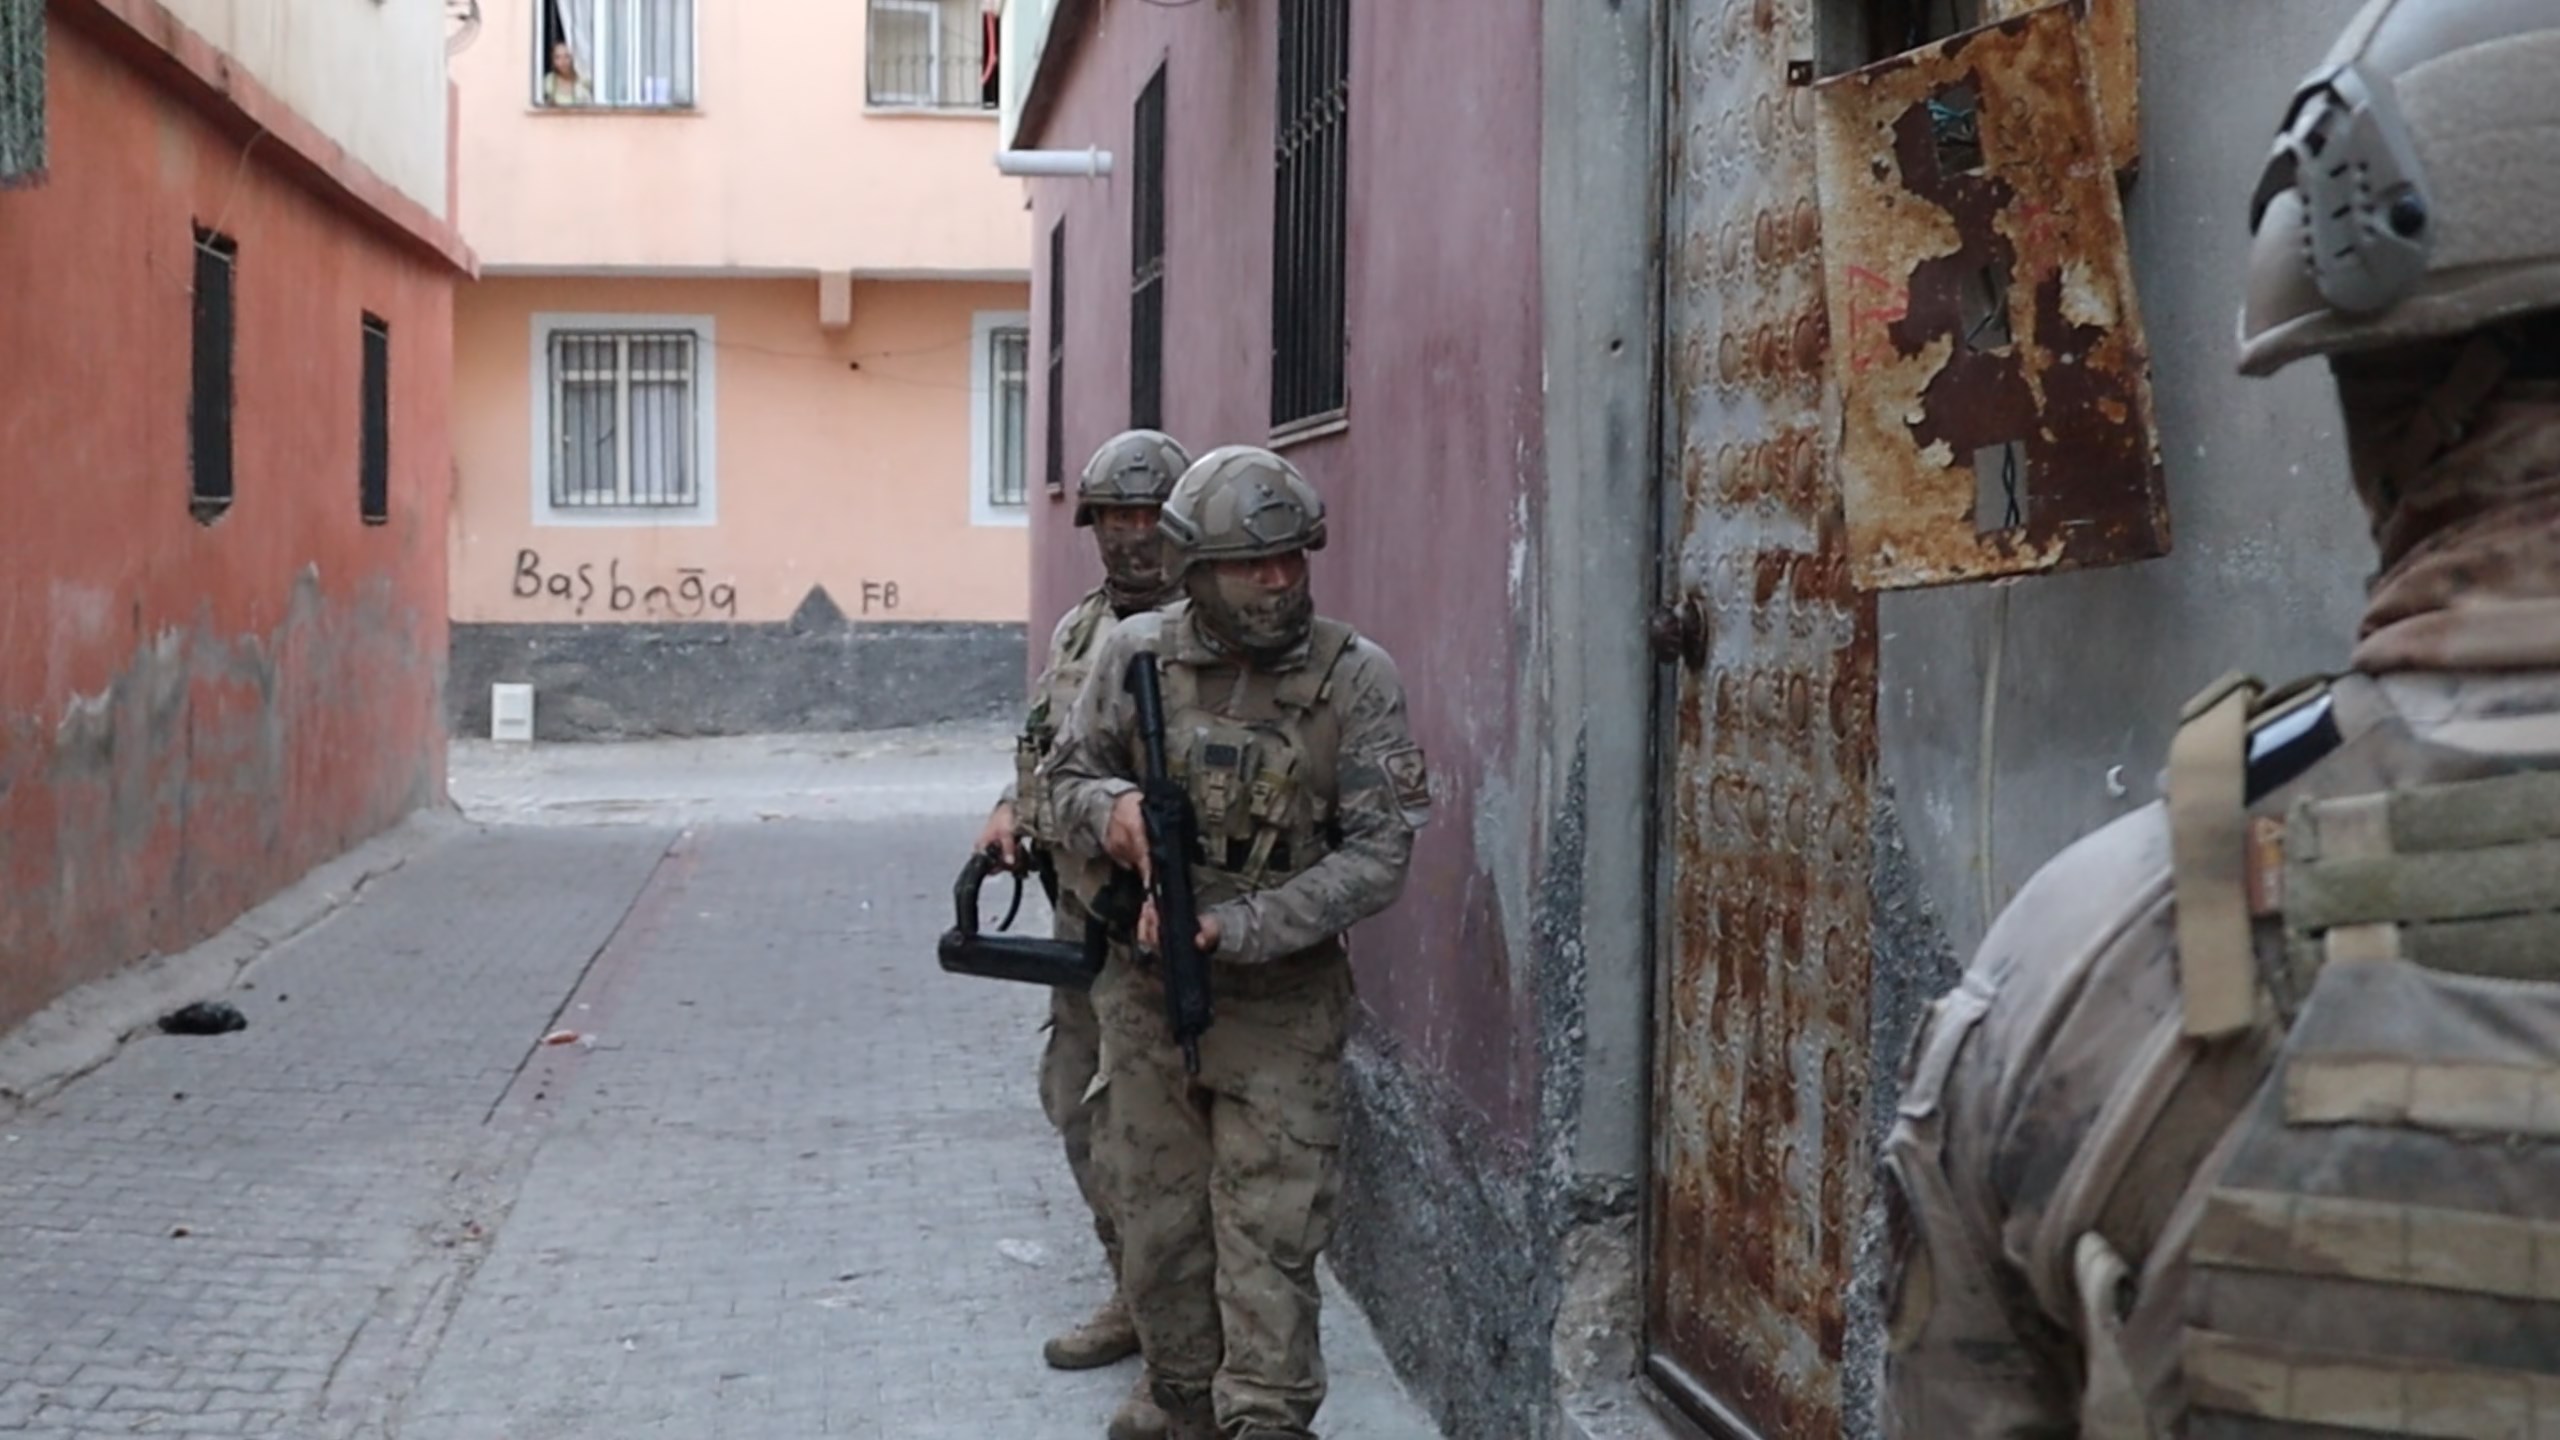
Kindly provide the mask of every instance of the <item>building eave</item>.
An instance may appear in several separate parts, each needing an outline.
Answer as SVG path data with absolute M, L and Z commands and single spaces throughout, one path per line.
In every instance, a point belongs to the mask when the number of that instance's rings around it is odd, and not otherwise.
M 254 144 L 262 161 L 327 203 L 361 218 L 370 229 L 468 279 L 477 273 L 478 261 L 456 227 L 371 169 L 202 35 L 189 28 L 158 0 L 53 0 L 50 12 L 160 87 L 248 146 Z
M 1099 0 L 1060 0 L 1050 17 L 1034 72 L 1022 100 L 1017 125 L 1009 148 L 1019 150 L 1038 149 L 1045 136 L 1045 128 L 1083 41 L 1086 23 Z

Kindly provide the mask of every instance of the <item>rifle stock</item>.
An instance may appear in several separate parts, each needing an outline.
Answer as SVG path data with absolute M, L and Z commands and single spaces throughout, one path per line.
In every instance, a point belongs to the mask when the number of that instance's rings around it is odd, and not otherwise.
M 981 934 L 978 919 L 979 893 L 990 870 L 999 864 L 989 853 L 972 854 L 955 885 L 955 924 L 939 938 L 938 963 L 946 972 L 1078 990 L 1088 990 L 1102 965 L 1089 934 L 1085 945 L 1015 936 Z M 1014 879 L 1013 908 L 1019 908 L 1023 878 L 1017 870 Z M 1010 926 L 1014 913 L 1009 909 L 1001 928 Z

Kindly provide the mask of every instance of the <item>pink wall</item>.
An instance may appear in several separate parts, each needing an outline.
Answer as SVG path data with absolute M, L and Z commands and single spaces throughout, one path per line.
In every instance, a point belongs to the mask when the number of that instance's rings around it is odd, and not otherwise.
M 816 280 L 487 279 L 465 289 L 456 307 L 457 497 L 452 550 L 452 617 L 459 622 L 635 621 L 670 617 L 614 607 L 612 583 L 680 588 L 684 569 L 699 569 L 705 589 L 731 587 L 735 612 L 682 613 L 677 618 L 754 621 L 786 620 L 819 583 L 853 620 L 1020 620 L 1024 613 L 1025 529 L 972 523 L 971 402 L 972 316 L 1028 308 L 1022 285 L 910 282 L 857 283 L 849 329 L 822 330 Z M 713 321 L 717 524 L 597 527 L 534 524 L 532 335 L 536 315 L 547 312 L 710 316 Z M 564 599 L 548 593 L 548 576 L 581 574 L 597 587 Z M 545 591 L 527 598 L 522 553 L 536 551 Z
M 293 142 L 278 139 L 259 157 L 64 22 L 59 4 L 50 28 L 51 179 L 41 188 L 0 194 L 0 309 L 11 336 L 0 358 L 0 453 L 9 456 L 9 522 L 0 528 L 0 895 L 0 1026 L 144 954 L 192 944 L 321 861 L 441 793 L 444 743 L 437 696 L 444 651 L 451 269 L 271 170 Z M 237 240 L 236 505 L 210 527 L 190 517 L 187 445 L 194 222 L 212 222 Z M 358 515 L 360 324 L 367 310 L 392 329 L 391 521 L 371 528 Z
M 546 110 L 532 106 L 531 69 L 537 0 L 482 0 L 484 28 L 452 65 L 462 96 L 461 205 L 474 247 L 491 268 L 679 267 L 1020 276 L 1029 266 L 1022 184 L 995 174 L 993 112 L 896 113 L 865 108 L 867 6 L 854 0 L 757 0 L 751 5 L 699 0 L 697 107 L 670 113 Z
M 1527 955 L 1506 953 L 1504 908 L 1492 867 L 1506 854 L 1512 784 L 1521 598 L 1512 579 L 1523 511 L 1542 474 L 1538 215 L 1539 11 L 1472 0 L 1404 0 L 1354 7 L 1349 306 L 1349 430 L 1287 451 L 1327 496 L 1334 540 L 1315 565 L 1318 608 L 1356 624 L 1396 655 L 1441 788 L 1437 819 L 1421 839 L 1405 900 L 1356 936 L 1366 1003 L 1427 1067 L 1444 1072 L 1509 1137 L 1529 1134 L 1538 1079 Z M 1267 439 L 1276 42 L 1273 6 L 1182 7 L 1102 3 L 1037 145 L 1073 149 L 1096 143 L 1123 156 L 1122 174 L 1103 181 L 1037 181 L 1034 250 L 1044 266 L 1051 223 L 1069 223 L 1066 448 L 1069 473 L 1126 420 L 1131 104 L 1155 67 L 1169 58 L 1167 427 L 1193 449 Z M 1034 636 L 1095 573 L 1089 540 L 1068 526 L 1068 507 L 1035 501 Z M 1033 355 L 1046 355 L 1047 277 L 1035 282 Z M 1045 402 L 1035 381 L 1033 436 L 1043 435 Z

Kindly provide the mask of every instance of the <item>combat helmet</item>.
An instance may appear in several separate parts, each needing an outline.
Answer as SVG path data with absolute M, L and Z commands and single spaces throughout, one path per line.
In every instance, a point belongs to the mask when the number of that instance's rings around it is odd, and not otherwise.
M 1192 462 L 1186 450 L 1167 434 L 1151 429 L 1133 429 L 1116 435 L 1102 445 L 1087 462 L 1077 485 L 1074 525 L 1087 528 L 1094 523 L 1094 512 L 1098 507 L 1160 505 Z
M 2549 0 L 2374 0 L 2353 19 L 2326 61 L 2303 82 L 2291 103 L 2251 206 L 2252 244 L 2240 331 L 2242 372 L 2265 376 L 2308 356 L 2343 354 L 2457 336 L 2560 304 L 2560 83 L 2560 7 Z
M 1172 568 L 1179 574 L 1193 562 L 1259 558 L 1302 550 L 1320 550 L 1326 542 L 1324 502 L 1312 484 L 1284 457 L 1260 447 L 1238 445 L 1216 448 L 1193 463 L 1176 484 L 1161 513 L 1159 528 L 1175 552 Z

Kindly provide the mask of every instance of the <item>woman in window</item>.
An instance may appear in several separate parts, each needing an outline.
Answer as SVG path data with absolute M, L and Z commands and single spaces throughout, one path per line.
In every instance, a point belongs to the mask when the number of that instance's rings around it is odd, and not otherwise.
M 592 92 L 586 81 L 580 76 L 572 47 L 564 41 L 551 46 L 549 68 L 543 78 L 542 99 L 546 106 L 580 106 L 593 104 Z

